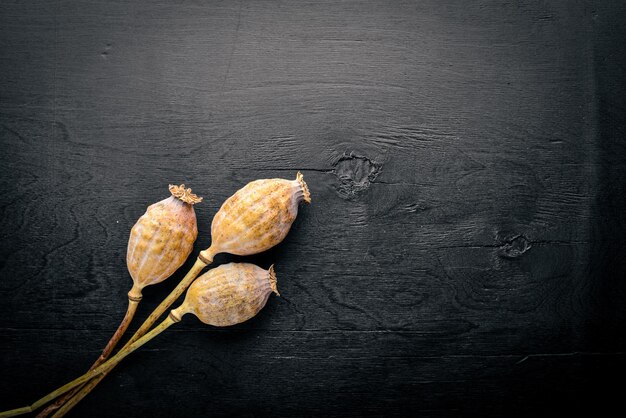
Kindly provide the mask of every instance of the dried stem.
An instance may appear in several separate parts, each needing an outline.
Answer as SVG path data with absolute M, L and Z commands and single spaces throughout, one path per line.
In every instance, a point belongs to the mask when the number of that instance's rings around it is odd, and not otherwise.
M 133 336 L 122 350 L 143 336 L 172 304 L 181 296 L 208 263 L 212 261 L 212 254 L 209 250 L 202 252 L 204 256 L 197 259 L 194 265 L 173 291 L 166 298 L 150 315 Z M 107 375 L 110 370 L 108 370 L 101 375 L 96 377 L 83 386 L 78 393 L 74 394 L 72 398 L 52 417 L 57 418 L 64 416 L 70 410 L 98 385 L 99 382 Z
M 141 338 L 130 344 L 128 344 L 123 348 L 114 356 L 103 364 L 50 393 L 29 406 L 3 412 L 0 413 L 0 418 L 6 418 L 33 412 L 50 401 L 95 377 L 106 373 L 110 370 L 128 355 L 155 337 L 169 327 L 181 319 L 170 315 L 160 324 Z
M 118 328 L 95 363 L 90 367 L 89 371 L 93 370 L 106 361 L 126 331 L 132 320 L 136 312 L 140 299 L 133 298 L 129 298 L 128 308 L 124 317 Z M 78 387 L 69 392 L 39 413 L 36 418 L 45 418 L 53 412 L 58 409 L 81 389 Z

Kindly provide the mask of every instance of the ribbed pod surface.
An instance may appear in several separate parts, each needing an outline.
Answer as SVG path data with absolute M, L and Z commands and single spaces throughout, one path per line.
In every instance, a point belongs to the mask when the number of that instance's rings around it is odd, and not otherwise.
M 211 270 L 196 279 L 187 292 L 184 303 L 179 308 L 172 311 L 173 315 L 179 318 L 186 313 L 193 313 L 203 322 L 207 324 L 222 327 L 241 323 L 255 316 L 265 305 L 272 291 L 278 294 L 276 286 L 276 279 L 272 266 L 268 271 L 249 263 L 229 263 Z
M 191 252 L 198 233 L 196 217 L 193 204 L 201 200 L 183 186 L 169 186 L 172 196 L 150 206 L 133 227 L 130 235 L 127 252 L 127 261 L 128 269 L 134 282 L 134 286 L 129 295 L 139 297 L 142 289 L 146 286 L 158 283 L 164 280 L 174 273 L 185 261 Z
M 281 242 L 287 234 L 298 213 L 298 206 L 301 201 L 310 202 L 310 195 L 302 174 L 298 173 L 296 180 L 277 179 L 265 179 L 253 181 L 249 183 L 225 201 L 214 218 L 212 224 L 212 243 L 210 249 L 205 251 L 203 255 L 211 260 L 214 254 L 225 252 L 238 255 L 249 255 L 258 253 L 266 250 Z

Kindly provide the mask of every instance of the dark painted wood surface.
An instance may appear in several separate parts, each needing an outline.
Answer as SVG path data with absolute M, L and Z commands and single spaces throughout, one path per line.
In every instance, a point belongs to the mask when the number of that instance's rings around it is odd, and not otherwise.
M 72 413 L 73 417 L 245 415 L 249 416 L 448 415 L 506 416 L 610 405 L 622 391 L 609 381 L 626 370 L 625 198 L 626 70 L 626 8 L 622 2 L 525 1 L 310 2 L 154 1 L 148 2 L 4 1 L 0 4 L 1 239 L 0 250 L 0 410 L 26 404 L 86 370 L 123 316 L 131 282 L 124 263 L 128 231 L 147 205 L 167 196 L 167 183 L 185 183 L 206 198 L 197 208 L 200 233 L 195 252 L 210 245 L 210 221 L 223 200 L 253 178 L 306 176 L 314 202 L 303 209 L 285 242 L 267 253 L 246 259 L 265 267 L 276 262 L 282 298 L 272 298 L 258 317 L 233 329 L 215 329 L 190 317 L 129 358 Z M 168 281 L 145 291 L 137 322 L 142 321 L 182 276 L 189 264 Z M 218 263 L 242 258 L 222 255 Z

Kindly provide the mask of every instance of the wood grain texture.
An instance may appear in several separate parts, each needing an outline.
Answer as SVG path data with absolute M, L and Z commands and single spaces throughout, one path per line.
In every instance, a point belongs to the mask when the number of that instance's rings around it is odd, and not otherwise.
M 258 317 L 230 329 L 215 329 L 188 318 L 129 358 L 71 413 L 76 417 L 245 415 L 252 416 L 510 416 L 606 407 L 618 402 L 618 390 L 609 379 L 626 371 L 625 192 L 626 148 L 625 6 L 621 2 L 553 1 L 351 1 L 337 2 L 217 1 L 86 2 L 60 1 L 0 2 L 0 231 L 0 410 L 24 405 L 88 369 L 125 313 L 131 281 L 124 262 L 129 230 L 148 205 L 168 196 L 167 185 L 185 183 L 206 200 L 195 206 L 199 232 L 195 253 L 209 246 L 211 219 L 224 200 L 253 178 L 305 176 L 314 202 L 302 208 L 284 243 L 256 257 L 216 256 L 217 264 L 242 259 L 266 267 L 275 262 L 281 298 L 272 297 Z M 168 281 L 145 290 L 134 330 L 191 266 L 192 259 Z

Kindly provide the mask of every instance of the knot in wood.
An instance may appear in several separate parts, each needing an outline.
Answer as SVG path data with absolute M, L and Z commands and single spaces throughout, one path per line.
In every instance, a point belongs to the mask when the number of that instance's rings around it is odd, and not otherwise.
M 339 193 L 343 198 L 350 199 L 361 193 L 369 188 L 371 183 L 374 181 L 381 171 L 382 165 L 364 156 L 356 155 L 352 154 L 342 156 L 334 165 L 333 173 L 336 175 L 339 181 L 338 189 Z

